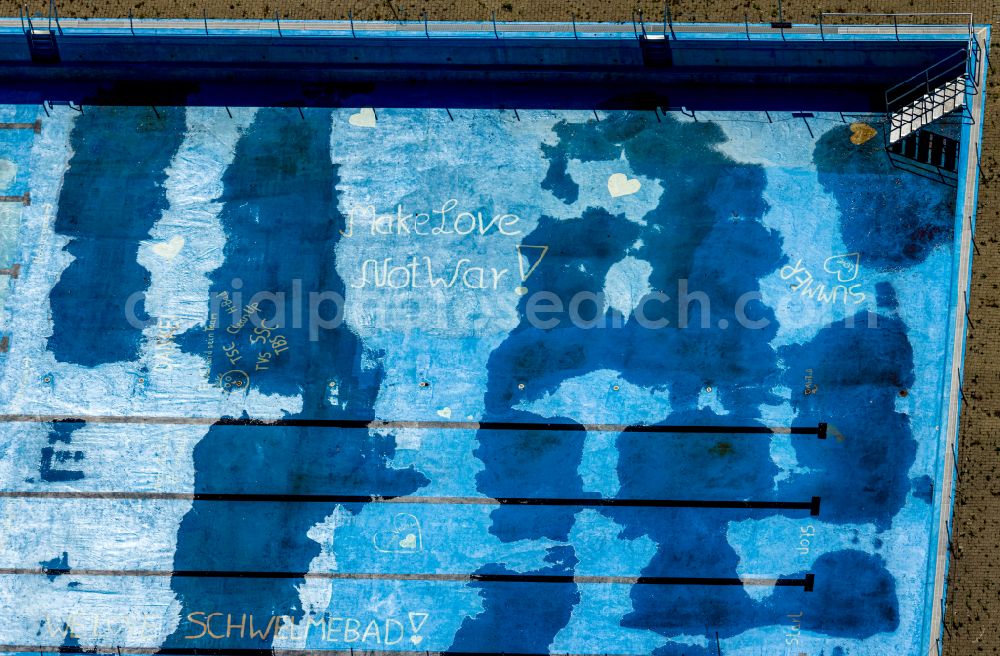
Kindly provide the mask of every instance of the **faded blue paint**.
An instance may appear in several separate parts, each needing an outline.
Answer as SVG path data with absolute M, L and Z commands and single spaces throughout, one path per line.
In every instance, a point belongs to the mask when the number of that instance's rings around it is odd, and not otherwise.
M 80 428 L 82 424 L 72 424 L 56 423 L 49 434 L 48 445 L 41 449 L 41 461 L 39 472 L 41 480 L 48 482 L 65 482 L 79 480 L 84 478 L 84 472 L 78 469 L 73 468 L 73 463 L 81 461 L 85 456 L 84 452 L 57 445 L 62 444 L 68 445 L 72 444 L 72 433 Z
M 227 236 L 225 262 L 212 277 L 211 298 L 216 301 L 222 291 L 238 287 L 248 300 L 259 292 L 290 291 L 294 280 L 307 289 L 344 293 L 344 284 L 334 268 L 333 248 L 346 223 L 334 200 L 337 172 L 329 157 L 330 112 L 310 110 L 303 119 L 280 110 L 262 110 L 236 147 L 234 163 L 223 178 L 225 208 L 220 217 Z M 397 496 L 413 493 L 426 479 L 417 471 L 388 468 L 395 447 L 390 436 L 372 436 L 363 430 L 281 427 L 255 429 L 251 440 L 240 426 L 214 426 L 195 449 L 196 491 L 289 494 L 340 494 Z M 303 395 L 301 417 L 312 419 L 337 418 L 374 419 L 372 405 L 381 377 L 381 368 L 362 365 L 362 344 L 347 327 L 322 331 L 318 340 L 311 340 L 309 326 L 278 325 L 273 306 L 248 311 L 249 302 L 221 307 L 211 359 L 210 380 L 228 385 L 227 371 L 240 370 L 249 373 L 249 384 L 263 392 Z M 320 547 L 307 537 L 308 530 L 335 509 L 332 504 L 257 504 L 196 502 L 180 527 L 174 569 L 197 570 L 306 572 Z M 279 615 L 301 618 L 296 587 L 302 580 L 213 580 L 175 578 L 172 585 L 184 603 L 183 620 L 168 646 L 187 647 L 198 630 L 190 618 L 192 613 L 219 612 L 263 618 Z M 207 331 L 197 330 L 181 337 L 193 353 L 205 352 Z M 227 641 L 228 647 L 260 647 L 260 637 Z M 339 407 L 330 407 L 328 381 L 338 381 Z M 245 321 L 249 315 L 257 315 L 258 322 Z M 227 337 L 236 348 L 227 352 Z
M 71 239 L 65 249 L 74 259 L 51 292 L 53 332 L 48 345 L 58 361 L 91 366 L 109 362 L 137 360 L 141 341 L 141 331 L 129 323 L 126 314 L 126 299 L 147 287 L 147 273 L 136 260 L 139 241 L 148 237 L 149 230 L 166 205 L 162 189 L 166 168 L 183 140 L 184 112 L 180 109 L 165 109 L 160 119 L 147 109 L 100 107 L 91 109 L 77 119 L 73 135 L 73 158 L 63 181 L 56 220 L 56 232 Z M 136 317 L 144 318 L 142 301 L 135 305 Z
M 45 168 L 30 184 L 44 199 L 44 179 L 64 177 L 54 230 L 34 215 L 29 228 L 61 247 L 75 208 L 85 208 L 75 238 L 77 260 L 38 258 L 24 289 L 44 307 L 14 335 L 13 347 L 36 342 L 39 372 L 6 370 L 0 393 L 15 412 L 327 419 L 785 426 L 830 423 L 830 436 L 653 434 L 605 430 L 509 431 L 441 428 L 384 430 L 265 426 L 139 427 L 55 424 L 39 433 L 5 431 L 2 445 L 36 477 L 43 448 L 80 450 L 79 479 L 30 481 L 32 489 L 311 494 L 799 501 L 822 497 L 820 516 L 785 510 L 542 507 L 488 504 L 196 502 L 157 504 L 154 515 L 176 517 L 128 536 L 87 533 L 94 542 L 36 545 L 30 532 L 16 527 L 2 566 L 28 553 L 31 567 L 292 572 L 293 578 L 141 580 L 139 600 L 121 579 L 62 574 L 32 592 L 65 600 L 160 608 L 158 639 L 130 639 L 133 646 L 531 652 L 701 654 L 782 652 L 788 630 L 800 620 L 802 650 L 850 654 L 921 653 L 920 622 L 930 544 L 940 418 L 935 406 L 951 365 L 944 320 L 951 295 L 954 191 L 884 167 L 877 143 L 856 147 L 836 115 L 815 118 L 815 142 L 799 121 L 765 123 L 746 113 L 705 116 L 620 112 L 524 112 L 519 120 L 489 112 L 384 111 L 370 124 L 351 110 L 259 110 L 228 142 L 225 110 L 187 110 L 142 133 L 149 109 L 121 109 L 98 118 L 75 117 L 68 170 Z M 306 574 L 493 574 L 570 576 L 815 577 L 815 588 L 524 582 L 304 579 Z M 471 234 L 381 234 L 350 214 L 369 203 L 387 215 L 432 211 L 450 198 L 489 219 L 508 211 L 521 217 L 511 234 L 474 228 Z M 98 275 L 110 298 L 147 288 L 147 312 L 158 322 L 180 313 L 185 329 L 175 335 L 157 323 L 80 347 L 110 319 L 71 306 L 68 291 Z M 296 287 L 345 296 L 345 324 L 310 335 L 309 323 L 240 323 L 257 291 L 294 293 Z M 413 281 L 424 256 L 440 277 L 460 260 L 508 271 L 492 286 L 388 288 L 367 262 L 393 258 L 397 278 Z M 596 311 L 605 328 L 583 328 L 560 314 L 542 329 L 526 320 L 533 292 L 569 299 L 581 292 L 608 295 Z M 121 158 L 100 162 L 93 144 L 116 124 L 139 154 L 129 177 L 110 175 Z M 0 622 L 0 644 L 44 639 L 50 629 L 73 621 L 31 617 L 33 623 Z M 649 302 L 645 318 L 670 324 L 653 330 L 640 321 L 635 295 L 658 289 L 677 302 Z M 529 276 L 514 247 L 549 247 Z M 830 287 L 806 297 L 791 278 L 806 272 Z M 218 188 L 183 191 L 213 170 L 197 157 L 218 165 Z M 916 189 L 921 210 L 905 221 L 891 221 L 896 205 L 904 209 Z M 156 355 L 165 342 L 182 367 L 158 372 Z M 294 618 L 296 630 L 261 632 L 276 614 Z M 170 468 L 152 463 L 152 449 L 181 449 Z M 641 184 L 618 196 L 609 187 L 615 173 Z M 855 280 L 866 302 L 828 293 Z M 112 280 L 100 260 L 123 260 L 136 258 Z M 144 509 L 113 502 L 124 524 Z M 251 615 L 259 635 L 228 629 Z M 200 632 L 210 612 L 222 639 Z M 124 204 L 132 220 L 96 210 Z M 766 327 L 744 327 L 737 306 Z M 128 641 L 107 628 L 105 646 Z M 92 200 L 82 194 L 98 181 L 105 186 Z M 407 316 L 399 325 L 381 309 Z

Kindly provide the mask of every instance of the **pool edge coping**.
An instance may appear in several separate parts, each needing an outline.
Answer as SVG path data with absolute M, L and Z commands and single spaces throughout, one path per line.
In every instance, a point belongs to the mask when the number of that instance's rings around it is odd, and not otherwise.
M 960 205 L 956 218 L 961 230 L 957 276 L 954 298 L 950 364 L 948 376 L 947 418 L 943 444 L 946 448 L 943 459 L 938 459 L 938 465 L 943 466 L 941 492 L 936 502 L 937 522 L 933 529 L 937 537 L 936 548 L 931 551 L 933 559 L 932 596 L 929 633 L 925 627 L 923 632 L 928 641 L 923 651 L 930 656 L 940 656 L 942 652 L 942 639 L 950 548 L 950 525 L 953 514 L 957 467 L 956 451 L 958 443 L 962 402 L 962 387 L 968 331 L 967 315 L 973 256 L 972 247 L 978 198 L 979 177 L 978 172 L 985 109 L 986 79 L 988 72 L 988 51 L 991 30 L 989 25 L 977 25 L 973 35 L 979 44 L 984 55 L 978 63 L 981 85 L 972 98 L 970 111 L 974 124 L 967 127 L 968 139 L 963 139 L 964 165 L 959 174 Z

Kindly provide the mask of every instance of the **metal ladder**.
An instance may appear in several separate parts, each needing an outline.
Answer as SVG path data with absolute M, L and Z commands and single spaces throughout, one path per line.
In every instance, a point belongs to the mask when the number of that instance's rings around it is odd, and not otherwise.
M 60 62 L 60 55 L 57 40 L 57 32 L 60 36 L 62 32 L 58 17 L 58 12 L 54 0 L 50 0 L 47 24 L 42 23 L 41 16 L 36 15 L 34 21 L 26 6 L 22 9 L 18 8 L 21 15 L 22 28 L 26 36 L 32 61 L 36 63 L 50 64 Z M 53 29 L 53 18 L 55 22 L 55 29 Z

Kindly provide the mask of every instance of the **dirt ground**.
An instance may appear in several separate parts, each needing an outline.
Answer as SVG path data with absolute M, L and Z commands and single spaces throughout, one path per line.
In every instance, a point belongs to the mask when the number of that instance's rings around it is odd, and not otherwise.
M 964 394 L 967 401 L 961 419 L 958 487 L 956 497 L 944 647 L 944 656 L 1000 654 L 1000 411 L 1000 289 L 1000 165 L 997 160 L 1000 137 L 1000 102 L 995 97 L 1000 79 L 1000 69 L 990 77 L 984 130 L 975 253 L 970 300 L 971 325 L 967 348 Z M 385 0 L 378 2 L 335 0 L 61 0 L 58 4 L 61 17 L 124 17 L 131 10 L 135 17 L 214 18 L 272 18 L 276 12 L 288 19 L 346 19 L 350 10 L 356 20 L 421 20 L 425 12 L 430 20 L 488 20 L 494 13 L 498 21 L 535 20 L 628 21 L 640 11 L 647 20 L 662 20 L 664 5 L 658 0 Z M 996 0 L 961 2 L 953 0 L 783 0 L 783 17 L 794 22 L 816 22 L 819 11 L 882 13 L 931 12 L 973 12 L 976 23 L 993 23 L 996 19 Z M 671 0 L 672 15 L 676 21 L 764 21 L 778 17 L 778 0 L 720 0 L 712 2 L 693 0 Z M 0 15 L 16 17 L 19 2 L 12 0 L 0 0 Z M 48 0 L 29 0 L 29 11 L 45 13 Z

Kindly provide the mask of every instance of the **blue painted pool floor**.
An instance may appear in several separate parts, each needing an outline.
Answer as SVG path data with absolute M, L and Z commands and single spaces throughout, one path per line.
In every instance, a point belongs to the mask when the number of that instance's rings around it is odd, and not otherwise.
M 0 196 L 30 192 L 30 204 L 0 203 L 0 267 L 21 265 L 5 286 L 0 398 L 9 420 L 0 425 L 0 483 L 15 494 L 1 500 L 0 575 L 0 651 L 6 646 L 346 649 L 576 654 L 923 654 L 944 429 L 956 251 L 956 188 L 891 166 L 872 116 L 609 112 L 378 110 L 171 108 L 58 108 L 48 117 L 29 107 L 6 106 L 0 122 L 41 122 L 41 130 L 0 129 Z

